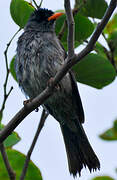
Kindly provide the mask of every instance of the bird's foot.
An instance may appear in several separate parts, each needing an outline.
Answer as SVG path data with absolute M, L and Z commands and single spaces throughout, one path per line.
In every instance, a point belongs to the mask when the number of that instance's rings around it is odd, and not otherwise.
M 33 98 L 30 98 L 30 99 L 23 101 L 23 105 L 25 106 L 29 103 L 32 102 Z M 38 112 L 39 110 L 39 108 L 37 108 L 36 107 L 35 112 Z
M 52 76 L 47 83 L 47 86 L 51 87 L 52 85 L 52 83 L 54 79 Z M 55 86 L 55 90 L 59 91 L 60 89 L 60 84 L 58 84 Z
M 32 98 L 29 99 L 24 101 L 23 100 L 23 104 L 24 106 L 31 102 L 32 102 Z
M 36 107 L 35 112 L 38 112 L 39 110 L 39 108 L 37 108 Z

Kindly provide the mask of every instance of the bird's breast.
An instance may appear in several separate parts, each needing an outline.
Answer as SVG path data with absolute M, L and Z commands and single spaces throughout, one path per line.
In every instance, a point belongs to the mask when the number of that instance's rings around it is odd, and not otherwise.
M 16 74 L 20 85 L 25 93 L 26 94 L 30 97 L 32 98 L 36 96 L 42 92 L 45 89 L 50 78 L 54 77 L 64 63 L 64 51 L 60 45 L 58 40 L 55 35 L 56 34 L 46 33 L 37 33 L 32 32 L 28 33 L 24 32 L 24 34 L 19 38 L 17 52 L 15 63 Z

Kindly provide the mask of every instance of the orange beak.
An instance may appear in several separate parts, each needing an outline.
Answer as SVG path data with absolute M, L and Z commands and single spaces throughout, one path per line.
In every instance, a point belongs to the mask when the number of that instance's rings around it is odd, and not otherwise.
M 48 21 L 52 20 L 56 20 L 58 18 L 65 13 L 59 12 L 58 12 L 54 14 L 48 18 Z

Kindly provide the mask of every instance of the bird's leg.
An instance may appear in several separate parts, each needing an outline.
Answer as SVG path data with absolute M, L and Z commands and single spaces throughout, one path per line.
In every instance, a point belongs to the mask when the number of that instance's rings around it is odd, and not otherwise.
M 51 85 L 54 79 L 52 76 L 47 83 L 47 86 L 51 87 Z M 55 86 L 55 90 L 59 91 L 61 88 L 60 84 L 58 84 Z

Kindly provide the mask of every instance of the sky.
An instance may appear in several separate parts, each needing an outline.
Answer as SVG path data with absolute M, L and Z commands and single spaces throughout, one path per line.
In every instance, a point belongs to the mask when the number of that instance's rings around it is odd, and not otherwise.
M 105 130 L 111 127 L 113 122 L 117 117 L 117 79 L 115 79 L 113 83 L 107 86 L 100 90 L 78 83 L 80 93 L 85 113 L 86 120 L 84 126 L 86 132 L 92 146 L 100 160 L 101 164 L 101 168 L 100 172 L 90 174 L 87 169 L 83 169 L 81 177 L 75 179 L 85 180 L 89 180 L 93 177 L 97 175 L 103 175 L 105 174 L 110 175 L 116 179 L 117 179 L 117 175 L 115 173 L 115 168 L 117 168 L 117 155 L 116 157 L 117 142 L 109 142 L 103 141 L 97 136 Z M 67 165 L 67 159 L 65 149 L 61 132 L 58 124 L 52 116 L 49 116 L 41 133 L 38 140 L 35 148 L 31 157 L 31 160 L 40 168 L 44 180 L 73 180 L 73 178 L 69 173 Z M 18 27 L 13 21 L 10 16 L 9 7 L 10 1 L 1 1 L 1 9 L 0 13 L 1 21 L 2 25 L 0 29 L 0 60 L 1 64 L 0 77 L 0 84 L 3 84 L 5 76 L 5 66 L 4 55 L 3 53 L 9 40 L 18 29 Z M 33 112 L 15 129 L 18 133 L 22 139 L 14 148 L 25 154 L 26 154 L 29 148 L 39 122 L 40 116 L 42 110 L 40 107 L 39 112 Z M 3 121 L 6 125 L 10 119 L 22 108 L 25 97 L 20 90 L 17 83 L 13 79 L 10 75 L 9 81 L 8 90 L 12 84 L 14 88 L 7 102 Z M 44 0 L 43 7 L 51 9 L 54 11 L 58 9 L 62 9 L 64 4 L 62 0 L 55 1 L 53 0 Z M 16 43 L 19 36 L 22 32 L 17 35 L 17 36 L 9 49 L 8 56 L 10 61 L 14 55 L 16 50 Z M 3 97 L 3 89 L 1 89 L 0 97 L 1 101 Z

